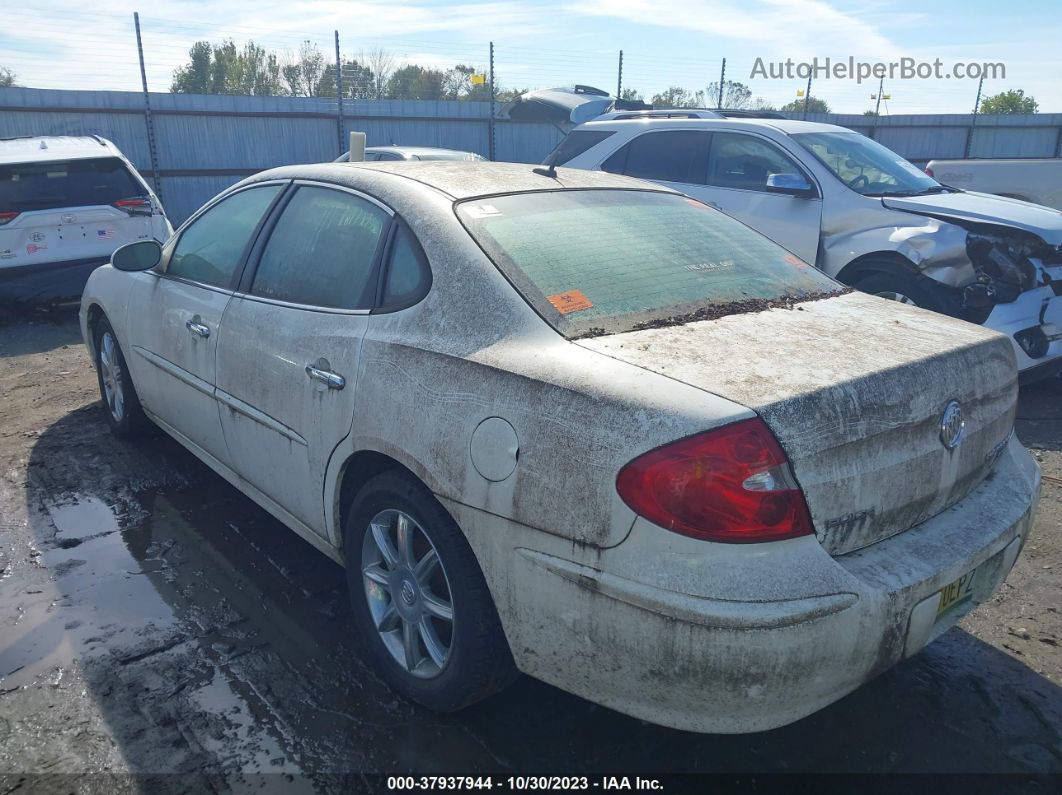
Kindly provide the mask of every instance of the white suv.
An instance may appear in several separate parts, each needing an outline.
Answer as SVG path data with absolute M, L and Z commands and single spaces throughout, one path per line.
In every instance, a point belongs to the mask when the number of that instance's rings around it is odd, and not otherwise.
M 895 153 L 870 138 L 835 125 L 683 109 L 609 112 L 576 127 L 547 158 L 546 163 L 630 175 L 671 186 L 739 219 L 842 282 L 861 290 L 961 318 L 1001 331 L 1011 339 L 1025 382 L 1062 369 L 1062 213 L 1016 200 L 962 191 L 944 186 Z
M 92 269 L 108 262 L 113 251 L 126 243 L 151 239 L 164 242 L 174 231 L 156 197 L 143 178 L 113 143 L 98 136 L 0 138 L 0 306 L 16 302 L 41 303 L 78 298 Z

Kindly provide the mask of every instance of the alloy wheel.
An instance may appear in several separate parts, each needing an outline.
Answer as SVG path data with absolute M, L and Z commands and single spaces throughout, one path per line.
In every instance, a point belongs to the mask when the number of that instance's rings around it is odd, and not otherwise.
M 435 546 L 425 531 L 411 516 L 397 509 L 387 509 L 380 512 L 371 520 L 363 541 L 361 565 L 365 594 L 374 625 L 382 641 L 396 663 L 413 676 L 429 679 L 440 675 L 451 657 L 455 625 L 455 618 L 449 581 Z
M 124 415 L 125 405 L 124 391 L 122 384 L 122 372 L 118 352 L 118 348 L 111 331 L 105 331 L 101 337 L 99 359 L 101 380 L 103 385 L 104 397 L 112 417 L 117 422 L 121 422 Z
M 882 291 L 875 293 L 875 295 L 886 299 L 896 301 L 900 303 L 917 306 L 915 301 L 905 294 L 894 291 Z

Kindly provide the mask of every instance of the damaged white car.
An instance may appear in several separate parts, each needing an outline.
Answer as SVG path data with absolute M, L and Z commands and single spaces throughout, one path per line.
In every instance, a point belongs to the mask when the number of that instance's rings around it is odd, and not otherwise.
M 746 223 L 840 281 L 859 290 L 940 312 L 1000 331 L 1011 339 L 1024 382 L 1062 371 L 1062 212 L 1016 200 L 962 191 L 942 185 L 905 159 L 870 138 L 838 126 L 780 118 L 727 117 L 728 111 L 678 110 L 610 110 L 579 126 L 565 138 L 545 162 L 651 179 L 695 197 Z M 580 120 L 608 109 L 601 97 L 589 99 L 551 90 L 531 93 L 515 106 L 518 118 L 531 118 L 554 106 Z
M 121 434 L 150 419 L 294 531 L 347 568 L 353 611 L 366 653 L 397 690 L 432 708 L 452 711 L 498 691 L 520 671 L 625 713 L 659 724 L 702 732 L 746 732 L 779 726 L 818 710 L 929 643 L 993 593 L 1013 566 L 1028 533 L 1041 482 L 1037 465 L 1012 434 L 1018 381 L 1008 340 L 972 324 L 851 291 L 724 213 L 658 185 L 598 172 L 504 164 L 424 162 L 290 166 L 251 176 L 210 202 L 164 244 L 132 243 L 91 276 L 82 301 L 81 328 L 97 369 L 108 423 Z

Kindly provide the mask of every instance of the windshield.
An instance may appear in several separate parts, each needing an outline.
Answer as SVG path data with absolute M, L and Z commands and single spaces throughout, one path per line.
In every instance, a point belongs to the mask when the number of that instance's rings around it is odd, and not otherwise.
M 28 211 L 111 204 L 117 200 L 145 195 L 146 191 L 132 176 L 119 158 L 99 158 L 56 162 L 40 162 L 0 165 L 0 210 Z
M 670 193 L 616 189 L 549 191 L 468 200 L 457 205 L 458 216 L 475 239 L 524 297 L 554 328 L 569 338 L 605 333 L 616 333 L 650 325 L 676 323 L 765 308 L 768 303 L 785 303 L 842 291 L 844 287 L 750 228 L 694 199 Z
M 794 133 L 793 138 L 818 159 L 852 190 L 867 196 L 913 195 L 941 192 L 949 190 L 911 163 L 875 141 L 856 132 Z

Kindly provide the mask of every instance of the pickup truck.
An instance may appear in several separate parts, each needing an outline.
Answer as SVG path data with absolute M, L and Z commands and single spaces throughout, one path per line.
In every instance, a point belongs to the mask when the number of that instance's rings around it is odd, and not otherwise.
M 925 168 L 926 173 L 943 184 L 966 190 L 998 195 L 1022 200 L 1062 210 L 1062 158 L 1039 158 L 1035 159 L 995 159 L 931 160 Z

